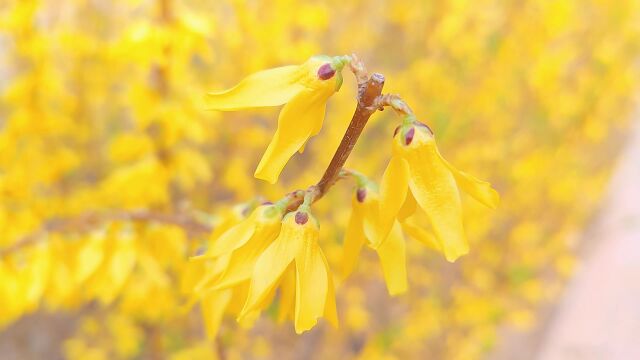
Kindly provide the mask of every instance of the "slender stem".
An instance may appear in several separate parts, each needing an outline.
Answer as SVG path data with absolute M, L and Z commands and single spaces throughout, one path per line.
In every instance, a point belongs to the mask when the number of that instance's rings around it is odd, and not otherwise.
M 319 182 L 309 187 L 306 192 L 300 191 L 294 192 L 289 199 L 289 203 L 287 207 L 287 211 L 292 211 L 296 209 L 303 203 L 305 196 L 312 200 L 307 203 L 313 203 L 322 197 L 336 181 L 340 179 L 341 171 L 371 115 L 378 109 L 382 109 L 384 105 L 390 105 L 385 102 L 380 102 L 383 96 L 381 95 L 385 80 L 383 74 L 375 73 L 369 76 L 363 62 L 353 53 L 349 65 L 356 78 L 358 85 L 357 105 L 349 125 L 332 159 Z
M 318 189 L 318 193 L 315 198 L 316 200 L 323 196 L 338 178 L 339 174 L 350 154 L 370 117 L 378 108 L 376 105 L 376 100 L 381 94 L 385 79 L 384 76 L 378 73 L 373 73 L 366 83 L 359 85 L 358 99 L 358 103 L 350 123 L 332 159 L 320 181 L 315 185 Z
M 365 175 L 357 171 L 350 169 L 342 169 L 341 173 L 340 174 L 340 178 L 345 178 L 350 177 L 354 179 L 358 187 L 363 187 L 367 185 L 370 181 Z
M 413 112 L 406 102 L 397 94 L 384 94 L 377 98 L 376 104 L 378 108 L 383 108 L 389 106 L 391 106 L 398 114 L 403 115 L 412 115 Z

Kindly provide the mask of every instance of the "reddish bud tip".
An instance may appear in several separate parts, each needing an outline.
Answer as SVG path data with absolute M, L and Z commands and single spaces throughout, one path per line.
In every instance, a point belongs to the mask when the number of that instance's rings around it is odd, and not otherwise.
M 358 201 L 358 202 L 362 203 L 365 200 L 367 193 L 365 188 L 360 188 L 358 189 L 357 190 L 356 197 Z
M 307 223 L 309 217 L 307 213 L 305 212 L 296 212 L 295 217 L 295 222 L 300 225 L 303 225 Z
M 274 203 L 270 201 L 265 201 L 260 205 L 271 205 Z
M 414 137 L 415 133 L 415 129 L 416 128 L 412 127 L 406 132 L 405 137 L 405 143 L 406 145 L 410 145 Z
M 336 72 L 332 67 L 330 63 L 324 63 L 318 70 L 317 75 L 319 79 L 323 80 L 327 80 L 331 78 L 335 75 Z
M 397 126 L 394 131 L 393 136 L 394 137 L 396 136 L 399 131 L 401 126 Z

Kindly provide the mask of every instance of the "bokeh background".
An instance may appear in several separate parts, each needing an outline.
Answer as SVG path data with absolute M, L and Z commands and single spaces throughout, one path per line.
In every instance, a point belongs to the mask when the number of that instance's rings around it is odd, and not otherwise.
M 588 246 L 615 237 L 617 226 L 598 231 L 601 217 L 633 200 L 638 182 L 611 179 L 621 154 L 639 140 L 632 135 L 640 73 L 640 2 L 633 0 L 336 1 L 143 0 L 2 0 L 0 8 L 0 357 L 12 359 L 67 358 L 71 359 L 204 358 L 245 359 L 525 359 L 555 352 L 547 348 L 564 316 L 562 295 L 575 293 L 576 270 L 608 246 Z M 342 136 L 355 106 L 355 81 L 347 72 L 342 90 L 330 100 L 323 131 L 287 166 L 277 186 L 252 178 L 255 167 L 275 129 L 278 108 L 230 113 L 204 112 L 203 94 L 231 86 L 246 75 L 265 68 L 301 63 L 314 54 L 338 55 L 356 53 L 370 69 L 386 75 L 385 92 L 399 93 L 437 134 L 441 153 L 458 168 L 490 181 L 503 197 L 499 209 L 492 212 L 464 196 L 465 222 L 472 253 L 451 264 L 416 241 L 408 240 L 409 293 L 392 298 L 387 294 L 375 255 L 365 253 L 354 276 L 338 284 L 338 311 L 342 325 L 336 330 L 323 323 L 301 337 L 294 334 L 292 323 L 277 324 L 268 311 L 253 328 L 245 329 L 226 316 L 217 339 L 207 339 L 200 309 L 183 310 L 195 274 L 186 259 L 207 243 L 207 237 L 186 230 L 181 221 L 190 217 L 215 226 L 232 215 L 236 206 L 261 196 L 271 199 L 318 181 Z M 390 111 L 374 114 L 347 164 L 378 180 L 391 154 L 390 137 L 399 120 Z M 313 208 L 322 225 L 321 245 L 333 268 L 338 267 L 343 234 L 350 210 L 351 184 L 341 182 Z M 578 299 L 607 293 L 611 278 L 601 278 Z M 615 268 L 621 257 L 610 256 L 593 271 Z M 614 296 L 637 302 L 639 293 L 617 289 Z M 636 178 L 640 155 L 623 163 Z M 608 358 L 606 338 L 593 359 Z M 554 358 L 587 358 L 574 350 Z M 129 218 L 134 213 L 154 214 L 155 220 Z M 597 316 L 597 306 L 580 317 Z M 639 240 L 637 232 L 619 243 Z

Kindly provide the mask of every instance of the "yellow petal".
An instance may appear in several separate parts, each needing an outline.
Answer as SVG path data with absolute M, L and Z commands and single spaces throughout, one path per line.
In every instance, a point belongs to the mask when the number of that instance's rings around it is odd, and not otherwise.
M 197 295 L 203 291 L 209 289 L 210 286 L 217 281 L 228 265 L 230 260 L 231 254 L 225 254 L 215 259 L 214 264 L 208 264 L 205 274 L 198 282 L 195 286 L 193 290 L 194 296 Z
M 218 279 L 212 289 L 223 289 L 237 284 L 240 282 L 250 279 L 254 265 L 259 257 L 278 235 L 278 229 L 268 229 L 271 231 L 262 231 L 254 235 L 249 242 L 232 253 L 226 269 Z
M 224 209 L 221 214 L 217 215 L 217 220 L 214 224 L 214 228 L 209 237 L 212 242 L 216 240 L 225 232 L 230 228 L 246 218 L 243 214 L 241 208 L 245 207 L 241 205 L 237 205 L 230 209 Z
M 301 248 L 295 259 L 296 269 L 296 295 L 295 318 L 295 331 L 299 334 L 312 328 L 317 323 L 317 319 L 323 316 L 325 309 L 325 305 L 328 292 L 328 274 L 319 245 L 317 243 L 317 236 L 311 236 L 304 239 L 304 244 Z
M 333 326 L 337 328 L 339 323 L 338 319 L 336 302 L 335 295 L 335 289 L 334 285 L 333 276 L 329 268 L 328 262 L 326 258 L 322 252 L 321 254 L 328 276 L 328 280 L 327 295 L 325 303 L 324 316 L 327 321 Z
M 277 319 L 278 322 L 282 322 L 286 320 L 293 312 L 296 293 L 296 282 L 294 265 L 291 264 L 284 274 L 281 281 L 280 294 L 280 301 Z
M 234 316 L 238 315 L 242 309 L 248 293 L 250 283 L 249 281 L 245 281 L 232 288 L 232 297 L 228 307 L 227 308 L 227 313 Z
M 323 123 L 323 121 L 320 121 L 315 123 L 315 127 L 312 129 L 309 137 L 298 150 L 298 151 L 300 154 L 304 153 L 305 148 L 310 138 L 317 135 L 321 131 Z
M 314 129 L 322 126 L 325 114 L 326 103 L 329 97 L 333 93 L 333 89 L 320 88 L 322 89 L 306 89 L 297 94 L 291 101 L 284 106 L 279 116 L 277 130 L 255 171 L 255 177 L 272 183 L 276 182 L 282 170 L 293 154 L 302 148 L 307 141 L 313 134 Z
M 375 249 L 380 259 L 386 284 L 390 295 L 397 295 L 406 292 L 407 288 L 406 252 L 405 243 L 399 223 L 396 220 L 387 238 Z
M 422 243 L 430 248 L 439 252 L 443 252 L 442 246 L 433 235 L 422 228 L 410 222 L 406 221 L 401 223 L 403 231 L 409 236 L 414 239 Z
M 231 298 L 232 292 L 229 288 L 229 290 L 217 291 L 213 291 L 208 293 L 203 297 L 201 306 L 202 314 L 204 321 L 207 337 L 211 339 L 215 338 L 217 334 L 225 312 Z
M 405 160 L 400 156 L 392 156 L 392 157 L 383 175 L 380 187 L 380 200 L 379 204 L 380 208 L 379 212 L 380 216 L 380 234 L 381 238 L 386 238 L 393 225 L 396 218 L 405 201 L 408 189 L 409 175 L 409 167 Z
M 361 249 L 366 240 L 363 230 L 363 209 L 362 204 L 358 203 L 358 200 L 354 198 L 352 202 L 352 212 L 346 229 L 343 247 L 342 270 L 342 275 L 344 279 L 351 274 L 357 263 Z
M 403 221 L 415 213 L 417 206 L 416 200 L 415 199 L 410 191 L 408 191 L 406 196 L 405 201 L 398 213 L 397 217 L 399 221 Z
M 440 160 L 434 138 L 417 126 L 411 145 L 405 145 L 403 137 L 399 135 L 394 141 L 394 145 L 408 162 L 411 174 L 409 184 L 412 193 L 420 207 L 424 210 L 429 218 L 437 238 L 441 242 L 446 259 L 451 262 L 455 261 L 458 257 L 468 253 L 468 246 L 462 223 L 462 214 L 460 198 L 456 182 L 449 168 Z
M 276 207 L 272 205 L 265 205 L 257 208 L 253 213 L 251 217 L 255 223 L 255 229 L 251 238 L 231 253 L 228 264 L 221 275 L 216 282 L 213 289 L 221 289 L 235 285 L 240 282 L 249 279 L 256 261 L 266 248 L 276 238 L 280 231 L 282 212 Z
M 438 155 L 444 164 L 447 166 L 454 176 L 458 185 L 461 189 L 486 206 L 493 209 L 497 208 L 500 198 L 498 192 L 492 188 L 490 183 L 476 178 L 473 176 L 459 170 L 452 166 L 448 161 L 444 159 L 438 151 Z
M 242 317 L 249 312 L 258 308 L 260 303 L 275 287 L 282 274 L 295 257 L 302 245 L 302 240 L 309 231 L 307 225 L 303 226 L 295 223 L 294 216 L 287 216 L 283 222 L 280 233 L 276 239 L 260 256 L 257 260 L 252 272 L 250 289 L 243 309 L 240 315 Z
M 251 310 L 245 313 L 242 313 L 238 316 L 237 321 L 243 328 L 248 329 L 254 326 L 255 322 L 259 317 L 261 312 L 265 309 L 269 307 L 275 297 L 277 291 L 276 290 L 277 285 L 272 288 L 262 300 Z M 286 275 L 286 271 L 289 271 L 289 266 L 285 272 Z
M 222 110 L 226 111 L 247 108 L 273 106 L 278 106 L 287 102 L 305 87 L 299 82 L 305 74 L 303 69 L 299 66 L 295 65 L 290 65 L 262 71 L 253 74 L 244 79 L 234 87 L 225 91 L 208 93 L 205 98 L 206 106 L 209 110 Z
M 379 197 L 376 189 L 368 186 L 366 189 L 366 196 L 360 206 L 364 208 L 363 215 L 363 230 L 366 238 L 371 245 L 379 244 L 383 239 L 380 234 L 380 214 Z
M 242 246 L 253 236 L 256 227 L 255 216 L 250 216 L 250 217 L 242 221 L 225 232 L 217 239 L 214 242 L 210 249 L 204 254 L 201 256 L 191 258 L 193 259 L 210 259 L 218 257 L 224 254 L 229 254 L 234 250 Z

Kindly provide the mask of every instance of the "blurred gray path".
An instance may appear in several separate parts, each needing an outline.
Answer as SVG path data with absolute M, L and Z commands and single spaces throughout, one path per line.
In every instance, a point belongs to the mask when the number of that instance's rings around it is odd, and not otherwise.
M 637 122 L 612 178 L 604 208 L 588 236 L 593 239 L 593 245 L 588 248 L 574 277 L 568 285 L 564 296 L 557 308 L 541 343 L 536 360 L 588 360 L 595 359 L 617 360 L 640 359 L 640 121 Z

